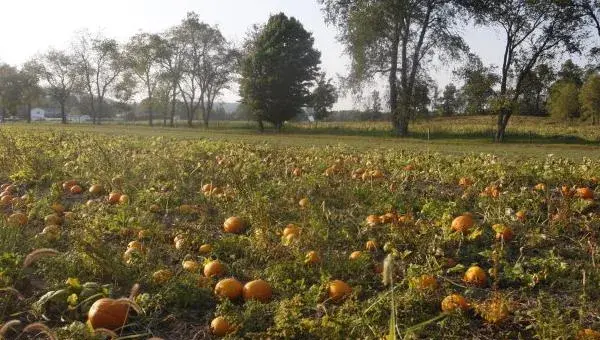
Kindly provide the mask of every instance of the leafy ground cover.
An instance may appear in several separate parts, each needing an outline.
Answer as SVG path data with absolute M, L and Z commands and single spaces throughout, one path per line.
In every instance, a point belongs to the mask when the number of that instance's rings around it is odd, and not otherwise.
M 16 127 L 3 128 L 0 138 L 1 211 L 0 236 L 0 333 L 4 338 L 51 337 L 61 339 L 141 338 L 196 339 L 217 337 L 325 339 L 376 338 L 597 338 L 600 330 L 598 248 L 600 209 L 596 200 L 600 169 L 598 158 L 545 156 L 537 157 L 501 157 L 486 153 L 452 153 L 372 146 L 358 148 L 354 145 L 281 145 L 263 140 L 202 139 L 140 134 L 93 133 L 79 129 L 61 130 Z

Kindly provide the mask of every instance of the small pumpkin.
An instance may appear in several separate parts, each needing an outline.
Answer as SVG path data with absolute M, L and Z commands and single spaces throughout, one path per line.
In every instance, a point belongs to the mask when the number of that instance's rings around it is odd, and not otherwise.
M 183 269 L 190 272 L 196 272 L 199 270 L 200 266 L 200 265 L 197 261 L 191 260 L 184 260 L 182 264 Z
M 90 308 L 88 314 L 88 321 L 92 328 L 96 329 L 99 328 L 103 328 L 113 330 L 123 327 L 126 323 L 130 312 L 130 303 L 125 300 L 117 300 L 109 298 L 103 298 L 94 302 Z
M 208 244 L 204 244 L 199 247 L 199 252 L 202 254 L 207 254 L 211 252 L 212 250 L 212 245 Z
M 351 253 L 349 257 L 350 260 L 355 260 L 359 259 L 362 255 L 363 253 L 360 251 L 355 251 Z
M 328 293 L 329 297 L 332 301 L 337 302 L 341 301 L 352 292 L 352 288 L 348 284 L 341 280 L 334 280 L 329 283 L 328 288 Z
M 78 195 L 76 194 L 81 194 L 83 191 L 82 187 L 78 185 L 73 185 L 69 190 L 71 194 Z
M 457 309 L 465 310 L 469 309 L 469 304 L 465 298 L 461 295 L 457 294 L 451 294 L 443 299 L 441 303 L 441 307 L 442 311 L 447 313 L 453 311 Z
M 204 266 L 203 272 L 206 277 L 221 276 L 225 274 L 226 270 L 225 266 L 218 260 L 215 260 L 208 263 Z
M 121 193 L 117 192 L 111 192 L 108 197 L 108 203 L 111 204 L 115 204 L 119 202 L 121 195 Z
M 310 264 L 315 264 L 320 262 L 321 260 L 318 253 L 315 251 L 310 251 L 306 254 L 305 259 L 305 263 Z
M 223 279 L 216 284 L 214 291 L 216 295 L 223 298 L 227 298 L 231 300 L 235 300 L 241 296 L 243 292 L 243 284 L 234 278 L 227 278 Z
M 244 231 L 245 227 L 243 222 L 239 217 L 233 216 L 225 220 L 224 224 L 223 225 L 224 231 L 227 233 L 240 233 Z
M 481 287 L 486 285 L 487 281 L 487 275 L 483 269 L 481 267 L 477 266 L 471 266 L 465 273 L 463 279 L 466 283 Z
M 231 325 L 224 317 L 220 316 L 215 318 L 211 321 L 211 323 L 210 328 L 213 335 L 221 337 L 226 335 L 232 331 L 233 330 Z
M 474 226 L 474 222 L 472 216 L 469 214 L 464 214 L 455 218 L 452 222 L 451 227 L 454 231 L 461 232 L 465 232 L 467 231 Z
M 576 188 L 576 196 L 581 198 L 589 200 L 594 199 L 594 191 L 587 187 Z
M 153 273 L 153 281 L 158 284 L 160 284 L 164 283 L 168 281 L 172 278 L 173 274 L 170 270 L 166 269 L 162 269 L 157 271 Z
M 496 233 L 496 239 L 498 240 L 502 240 L 506 242 L 507 242 L 513 239 L 514 235 L 514 234 L 511 228 L 502 224 L 496 224 L 492 226 L 492 228 Z
M 266 281 L 258 279 L 259 280 L 254 280 L 249 282 L 244 285 L 243 290 L 243 296 L 245 301 L 252 300 L 257 300 L 264 303 L 268 302 L 271 298 L 272 294 L 272 289 L 270 285 Z

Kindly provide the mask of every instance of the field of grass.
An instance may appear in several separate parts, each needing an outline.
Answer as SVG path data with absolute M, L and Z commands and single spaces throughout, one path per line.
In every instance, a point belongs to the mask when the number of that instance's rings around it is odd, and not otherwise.
M 304 131 L 294 124 L 283 133 L 260 133 L 240 127 L 224 126 L 212 130 L 112 125 L 92 126 L 80 125 L 19 124 L 0 126 L 0 339 L 54 338 L 59 339 L 208 339 L 212 338 L 295 339 L 405 339 L 428 338 L 461 339 L 599 338 L 600 334 L 600 269 L 598 265 L 600 226 L 600 153 L 592 141 L 595 132 L 582 128 L 575 143 L 561 143 L 544 127 L 545 142 L 495 145 L 485 138 L 464 139 L 450 135 L 429 141 L 418 136 L 400 140 L 382 135 L 347 132 L 333 135 L 317 130 Z M 443 120 L 435 121 L 440 130 L 446 126 Z

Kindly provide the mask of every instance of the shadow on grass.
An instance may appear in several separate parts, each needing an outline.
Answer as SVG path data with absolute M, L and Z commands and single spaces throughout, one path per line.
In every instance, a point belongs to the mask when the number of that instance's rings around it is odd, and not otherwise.
M 509 143 L 522 144 L 526 143 L 537 144 L 561 144 L 600 145 L 600 141 L 587 139 L 574 135 L 546 135 L 534 133 L 512 133 L 508 131 L 505 137 L 505 143 Z M 334 127 L 329 127 L 303 128 L 292 126 L 288 126 L 283 129 L 282 134 L 330 135 L 349 136 L 382 137 L 395 137 L 394 131 L 390 130 L 375 129 L 371 130 Z M 494 139 L 494 130 L 487 131 L 455 132 L 445 131 L 431 131 L 430 133 L 421 131 L 413 131 L 409 133 L 409 138 L 426 141 L 426 140 L 442 142 L 446 140 L 449 141 L 461 141 L 459 140 L 471 141 L 488 142 L 493 143 Z M 274 130 L 270 131 L 268 129 L 266 133 L 278 133 Z

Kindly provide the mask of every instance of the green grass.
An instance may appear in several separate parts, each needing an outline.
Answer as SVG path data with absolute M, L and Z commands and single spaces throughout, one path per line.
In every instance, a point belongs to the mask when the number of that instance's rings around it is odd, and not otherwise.
M 275 147 L 298 146 L 314 147 L 333 146 L 342 144 L 358 151 L 372 149 L 387 149 L 458 154 L 473 153 L 492 153 L 502 157 L 545 157 L 549 154 L 576 159 L 584 157 L 600 157 L 600 150 L 597 141 L 600 137 L 600 131 L 595 127 L 584 125 L 568 125 L 554 122 L 545 118 L 523 117 L 515 117 L 510 126 L 507 141 L 501 145 L 492 142 L 493 117 L 487 116 L 478 117 L 442 118 L 416 122 L 412 126 L 412 137 L 400 139 L 391 136 L 388 122 L 369 122 L 319 123 L 316 127 L 300 123 L 289 124 L 281 134 L 270 130 L 259 134 L 251 122 L 213 122 L 210 129 L 179 127 L 173 128 L 157 126 L 151 127 L 141 123 L 135 124 L 105 124 L 98 126 L 73 124 L 65 126 L 59 126 L 55 124 L 10 124 L 24 131 L 46 131 L 58 129 L 114 135 L 161 136 L 188 139 L 206 138 L 210 140 L 241 141 L 252 143 L 269 143 Z

